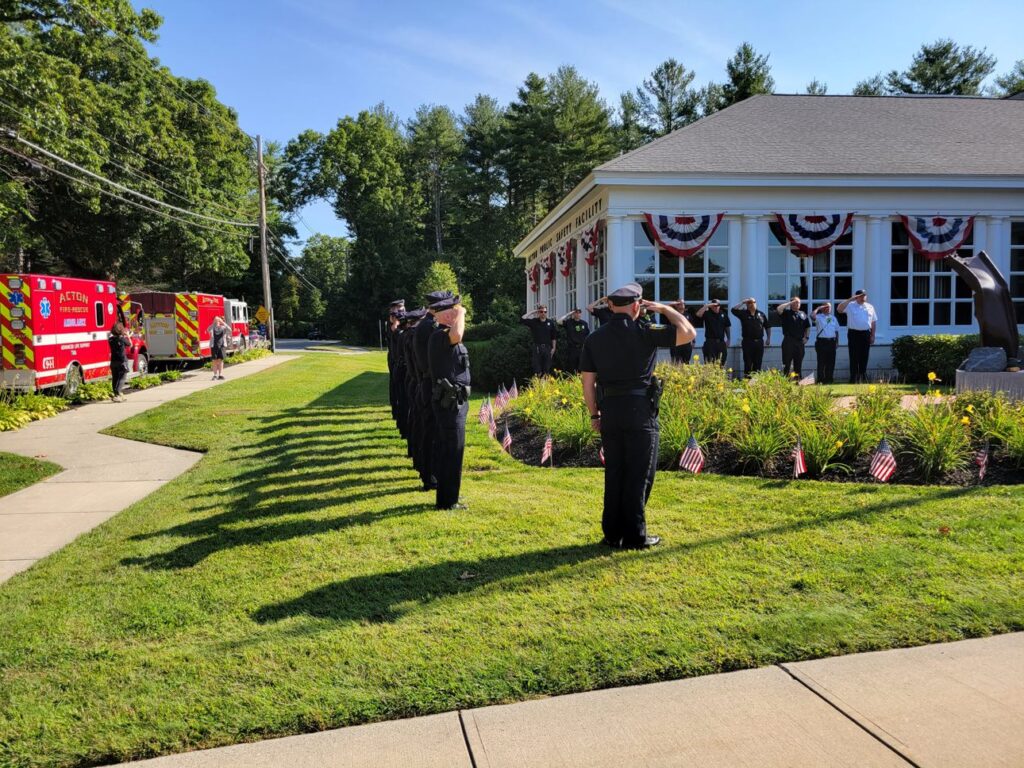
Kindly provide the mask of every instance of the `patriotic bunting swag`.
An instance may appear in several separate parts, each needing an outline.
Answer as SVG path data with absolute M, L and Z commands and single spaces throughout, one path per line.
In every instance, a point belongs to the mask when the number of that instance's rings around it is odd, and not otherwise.
M 554 281 L 555 265 L 556 256 L 553 250 L 544 261 L 541 262 L 541 267 L 544 273 L 543 284 L 545 286 L 550 284 Z
M 540 267 L 539 263 L 535 263 L 531 268 L 527 270 L 527 274 L 529 283 L 529 287 L 532 292 L 539 292 Z
M 570 240 L 565 243 L 564 247 L 560 247 L 558 251 L 558 260 L 560 273 L 564 278 L 569 276 L 574 264 L 574 257 L 575 249 L 573 240 Z
M 650 233 L 660 247 L 679 257 L 688 257 L 702 250 L 721 223 L 724 213 L 709 215 L 688 215 L 664 216 L 645 213 Z
M 778 223 L 790 245 L 803 256 L 810 256 L 825 252 L 835 244 L 852 227 L 853 213 L 815 214 L 811 215 L 775 213 Z
M 595 265 L 598 253 L 599 233 L 600 222 L 596 222 L 592 227 L 585 229 L 581 232 L 579 244 L 584 254 L 584 259 L 587 264 L 591 266 Z
M 915 250 L 929 259 L 937 260 L 956 252 L 970 234 L 973 226 L 973 216 L 952 217 L 934 216 L 901 216 L 909 238 Z

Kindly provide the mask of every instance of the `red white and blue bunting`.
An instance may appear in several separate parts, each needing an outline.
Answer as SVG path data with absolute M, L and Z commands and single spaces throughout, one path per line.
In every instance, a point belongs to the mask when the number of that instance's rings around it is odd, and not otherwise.
M 912 216 L 900 215 L 914 249 L 929 259 L 937 260 L 956 252 L 970 234 L 973 226 L 973 216 Z
M 775 213 L 778 223 L 790 245 L 802 256 L 811 256 L 828 251 L 835 243 L 847 233 L 852 225 L 854 213 L 808 214 L 785 214 Z
M 546 258 L 541 261 L 541 268 L 544 274 L 543 281 L 543 285 L 549 285 L 554 281 L 556 256 L 553 250 Z
M 645 213 L 650 233 L 660 247 L 681 258 L 688 257 L 702 250 L 713 235 L 724 217 L 724 213 L 708 215 L 695 215 L 681 214 L 673 216 L 656 215 Z
M 602 222 L 598 221 L 589 228 L 583 230 L 580 234 L 579 246 L 583 251 L 585 263 L 591 266 L 595 265 L 597 260 L 599 241 L 599 228 Z
M 540 286 L 539 282 L 540 278 L 540 263 L 534 263 L 527 271 L 528 282 L 530 290 L 535 293 L 539 291 Z
M 575 241 L 570 239 L 562 246 L 558 250 L 559 273 L 564 277 L 568 277 L 572 271 L 575 261 Z

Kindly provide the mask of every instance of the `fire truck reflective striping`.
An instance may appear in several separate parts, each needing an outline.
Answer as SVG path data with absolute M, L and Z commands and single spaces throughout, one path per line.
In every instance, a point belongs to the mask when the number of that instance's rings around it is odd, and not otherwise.
M 177 294 L 175 298 L 175 314 L 178 327 L 177 342 L 177 356 L 187 358 L 199 355 L 199 348 L 198 309 L 195 294 Z
M 0 345 L 2 345 L 2 367 L 11 369 L 31 367 L 34 363 L 34 351 L 31 333 L 32 322 L 31 285 L 26 281 L 11 275 L 0 277 L 0 315 L 4 321 L 0 323 Z

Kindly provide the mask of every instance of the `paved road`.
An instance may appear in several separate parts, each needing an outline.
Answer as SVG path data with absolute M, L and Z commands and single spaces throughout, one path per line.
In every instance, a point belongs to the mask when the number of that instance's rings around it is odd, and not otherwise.
M 202 458 L 203 454 L 98 434 L 101 430 L 166 402 L 259 372 L 290 359 L 280 354 L 226 368 L 226 381 L 213 381 L 208 370 L 186 372 L 179 381 L 127 394 L 127 402 L 113 403 L 108 401 L 92 403 L 28 425 L 17 431 L 0 433 L 0 451 L 46 459 L 64 467 L 64 471 L 41 482 L 0 499 L 0 584 L 88 531 L 186 471 Z M 126 476 L 123 463 L 131 457 L 130 477 Z
M 340 354 L 357 354 L 372 350 L 368 348 L 344 345 L 340 341 L 330 340 L 318 340 L 314 341 L 303 339 L 277 339 L 277 352 L 332 352 Z
M 121 768 L 431 768 L 597 768 L 693 766 L 729 768 L 916 766 L 945 768 L 1024 765 L 1024 633 L 907 649 L 860 654 L 635 687 L 605 690 L 304 735 L 124 764 Z

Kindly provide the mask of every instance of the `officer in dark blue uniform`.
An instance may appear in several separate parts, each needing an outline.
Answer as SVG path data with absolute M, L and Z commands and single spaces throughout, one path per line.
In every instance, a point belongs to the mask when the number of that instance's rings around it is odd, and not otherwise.
M 696 311 L 696 318 L 702 323 L 704 330 L 704 343 L 702 349 L 705 363 L 715 363 L 725 366 L 727 359 L 728 348 L 730 341 L 730 322 L 728 314 L 723 312 L 718 299 L 712 299 Z
M 411 310 L 405 313 L 406 327 L 401 336 L 402 356 L 406 366 L 405 385 L 406 418 L 407 432 L 407 454 L 413 461 L 414 466 L 419 472 L 420 468 L 420 457 L 416 449 L 419 444 L 420 438 L 419 432 L 420 422 L 417 393 L 418 395 L 419 373 L 415 357 L 414 346 L 415 333 L 419 323 L 426 314 L 426 309 Z
M 608 301 L 607 297 L 601 297 L 588 305 L 587 310 L 596 320 L 598 325 L 603 325 L 609 322 L 612 318 L 613 314 L 608 305 Z
M 408 404 L 406 390 L 406 375 L 407 371 L 402 341 L 402 336 L 407 326 L 404 309 L 396 315 L 397 324 L 391 335 L 390 345 L 393 350 L 394 360 L 392 374 L 395 401 L 394 414 L 395 422 L 399 432 L 403 438 L 407 438 L 407 422 Z
M 592 418 L 592 426 L 600 431 L 605 460 L 605 477 L 602 525 L 605 543 L 613 547 L 644 548 L 657 544 L 661 538 L 646 534 L 645 507 L 653 485 L 657 463 L 659 437 L 658 408 L 662 386 L 653 375 L 658 347 L 670 348 L 692 342 L 696 334 L 688 320 L 672 308 L 655 302 L 641 301 L 642 289 L 637 283 L 630 283 L 608 295 L 612 319 L 589 335 L 585 343 L 581 359 L 583 393 Z M 671 325 L 663 327 L 645 326 L 638 322 L 642 310 L 649 310 L 662 315 Z
M 590 332 L 589 324 L 582 319 L 580 310 L 576 307 L 559 321 L 565 331 L 568 364 L 565 369 L 573 374 L 579 371 L 579 358 L 582 351 L 583 344 Z
M 465 428 L 471 384 L 468 352 L 462 342 L 465 326 L 465 309 L 461 306 L 459 295 L 431 303 L 438 325 L 429 338 L 428 347 L 428 361 L 432 384 L 432 405 L 438 432 L 437 450 L 434 457 L 434 470 L 437 480 L 436 507 L 440 509 L 466 509 L 465 505 L 459 501 L 462 464 L 465 445 Z
M 556 323 L 548 317 L 546 306 L 540 305 L 534 311 L 524 314 L 521 319 L 521 324 L 527 326 L 531 333 L 532 339 L 531 365 L 535 376 L 547 376 L 551 371 L 553 358 L 557 348 L 557 339 L 558 335 Z
M 454 297 L 450 291 L 431 292 L 425 297 L 428 307 L 426 316 L 418 323 L 415 331 L 414 352 L 417 370 L 420 377 L 418 384 L 417 399 L 419 419 L 419 442 L 416 448 L 419 458 L 419 469 L 424 491 L 436 490 L 437 486 L 434 458 L 437 449 L 438 431 L 431 402 L 432 390 L 432 382 L 429 365 L 428 350 L 430 337 L 437 328 L 434 310 L 429 308 L 430 304 Z
M 802 376 L 802 363 L 804 358 L 806 343 L 808 339 L 811 325 L 807 314 L 801 308 L 802 302 L 798 296 L 793 296 L 790 301 L 779 305 L 776 310 L 781 317 L 781 324 L 783 337 L 781 345 L 783 372 L 787 377 L 792 372 L 796 374 L 795 379 L 799 380 Z
M 747 298 L 736 304 L 731 311 L 734 316 L 738 318 L 741 326 L 744 373 L 744 377 L 750 377 L 752 373 L 762 370 L 762 364 L 765 346 L 771 346 L 771 330 L 767 316 L 761 311 L 757 309 L 755 298 Z
M 398 417 L 397 408 L 397 394 L 395 374 L 395 359 L 394 354 L 397 334 L 399 329 L 399 315 L 404 312 L 404 299 L 398 299 L 390 303 L 387 324 L 385 328 L 385 340 L 388 345 L 387 362 L 389 374 L 389 399 L 393 418 L 397 421 Z
M 691 362 L 693 354 L 693 341 L 685 344 L 675 346 L 671 349 L 670 356 L 673 363 L 678 364 L 687 364 Z M 693 325 L 695 325 L 694 318 L 688 310 L 684 301 L 680 300 L 669 304 L 682 315 Z

